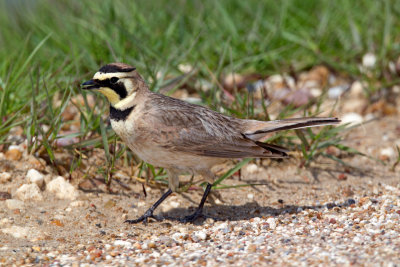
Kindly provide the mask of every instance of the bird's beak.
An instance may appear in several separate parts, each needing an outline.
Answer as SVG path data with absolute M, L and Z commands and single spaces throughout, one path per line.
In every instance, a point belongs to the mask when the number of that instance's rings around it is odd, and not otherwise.
M 88 80 L 90 81 L 87 81 L 82 84 L 81 83 L 81 88 L 85 90 L 97 89 L 100 87 L 92 80 Z

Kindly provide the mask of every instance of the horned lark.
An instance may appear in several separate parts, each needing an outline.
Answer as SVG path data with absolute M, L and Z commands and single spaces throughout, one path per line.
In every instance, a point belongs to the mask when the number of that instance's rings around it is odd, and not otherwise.
M 185 172 L 202 175 L 208 183 L 200 204 L 193 214 L 182 219 L 185 222 L 193 221 L 201 215 L 204 203 L 211 189 L 214 176 L 210 170 L 212 166 L 228 159 L 253 158 L 280 158 L 287 157 L 288 150 L 279 146 L 265 143 L 258 141 L 269 133 L 282 130 L 295 129 L 315 126 L 336 124 L 340 121 L 336 118 L 304 118 L 270 121 L 263 121 L 240 119 L 221 114 L 202 106 L 192 104 L 160 94 L 151 92 L 143 79 L 133 66 L 121 63 L 112 63 L 101 67 L 92 79 L 82 84 L 82 89 L 97 91 L 106 96 L 110 103 L 110 120 L 113 129 L 134 153 L 147 163 L 167 169 L 169 182 L 169 190 L 138 219 L 125 221 L 131 223 L 146 222 L 149 217 L 153 217 L 153 212 L 172 192 L 177 190 L 179 183 L 178 174 Z

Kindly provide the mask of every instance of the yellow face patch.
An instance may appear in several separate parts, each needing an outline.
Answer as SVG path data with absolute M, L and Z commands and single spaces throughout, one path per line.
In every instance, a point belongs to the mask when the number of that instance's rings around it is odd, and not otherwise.
M 113 90 L 109 88 L 105 87 L 101 87 L 101 88 L 95 90 L 101 93 L 107 98 L 109 102 L 113 105 L 118 104 L 116 103 L 120 102 L 120 96 Z

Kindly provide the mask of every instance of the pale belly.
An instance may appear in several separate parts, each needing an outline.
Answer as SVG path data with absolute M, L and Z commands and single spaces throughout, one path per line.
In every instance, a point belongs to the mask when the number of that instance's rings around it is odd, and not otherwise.
M 171 151 L 162 147 L 155 143 L 143 133 L 139 134 L 136 130 L 131 120 L 128 120 L 128 122 L 120 121 L 117 122 L 111 121 L 112 126 L 114 130 L 134 153 L 144 161 L 157 167 L 161 167 L 169 169 L 174 169 L 196 173 L 200 172 L 204 170 L 209 170 L 213 165 L 218 164 L 224 161 L 224 159 L 209 157 L 205 157 L 177 151 Z

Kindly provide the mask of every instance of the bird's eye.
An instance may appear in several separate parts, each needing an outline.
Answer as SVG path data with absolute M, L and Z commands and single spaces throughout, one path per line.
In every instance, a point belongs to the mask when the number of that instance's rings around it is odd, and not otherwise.
M 120 79 L 116 77 L 112 77 L 110 80 L 111 83 L 114 84 Z

